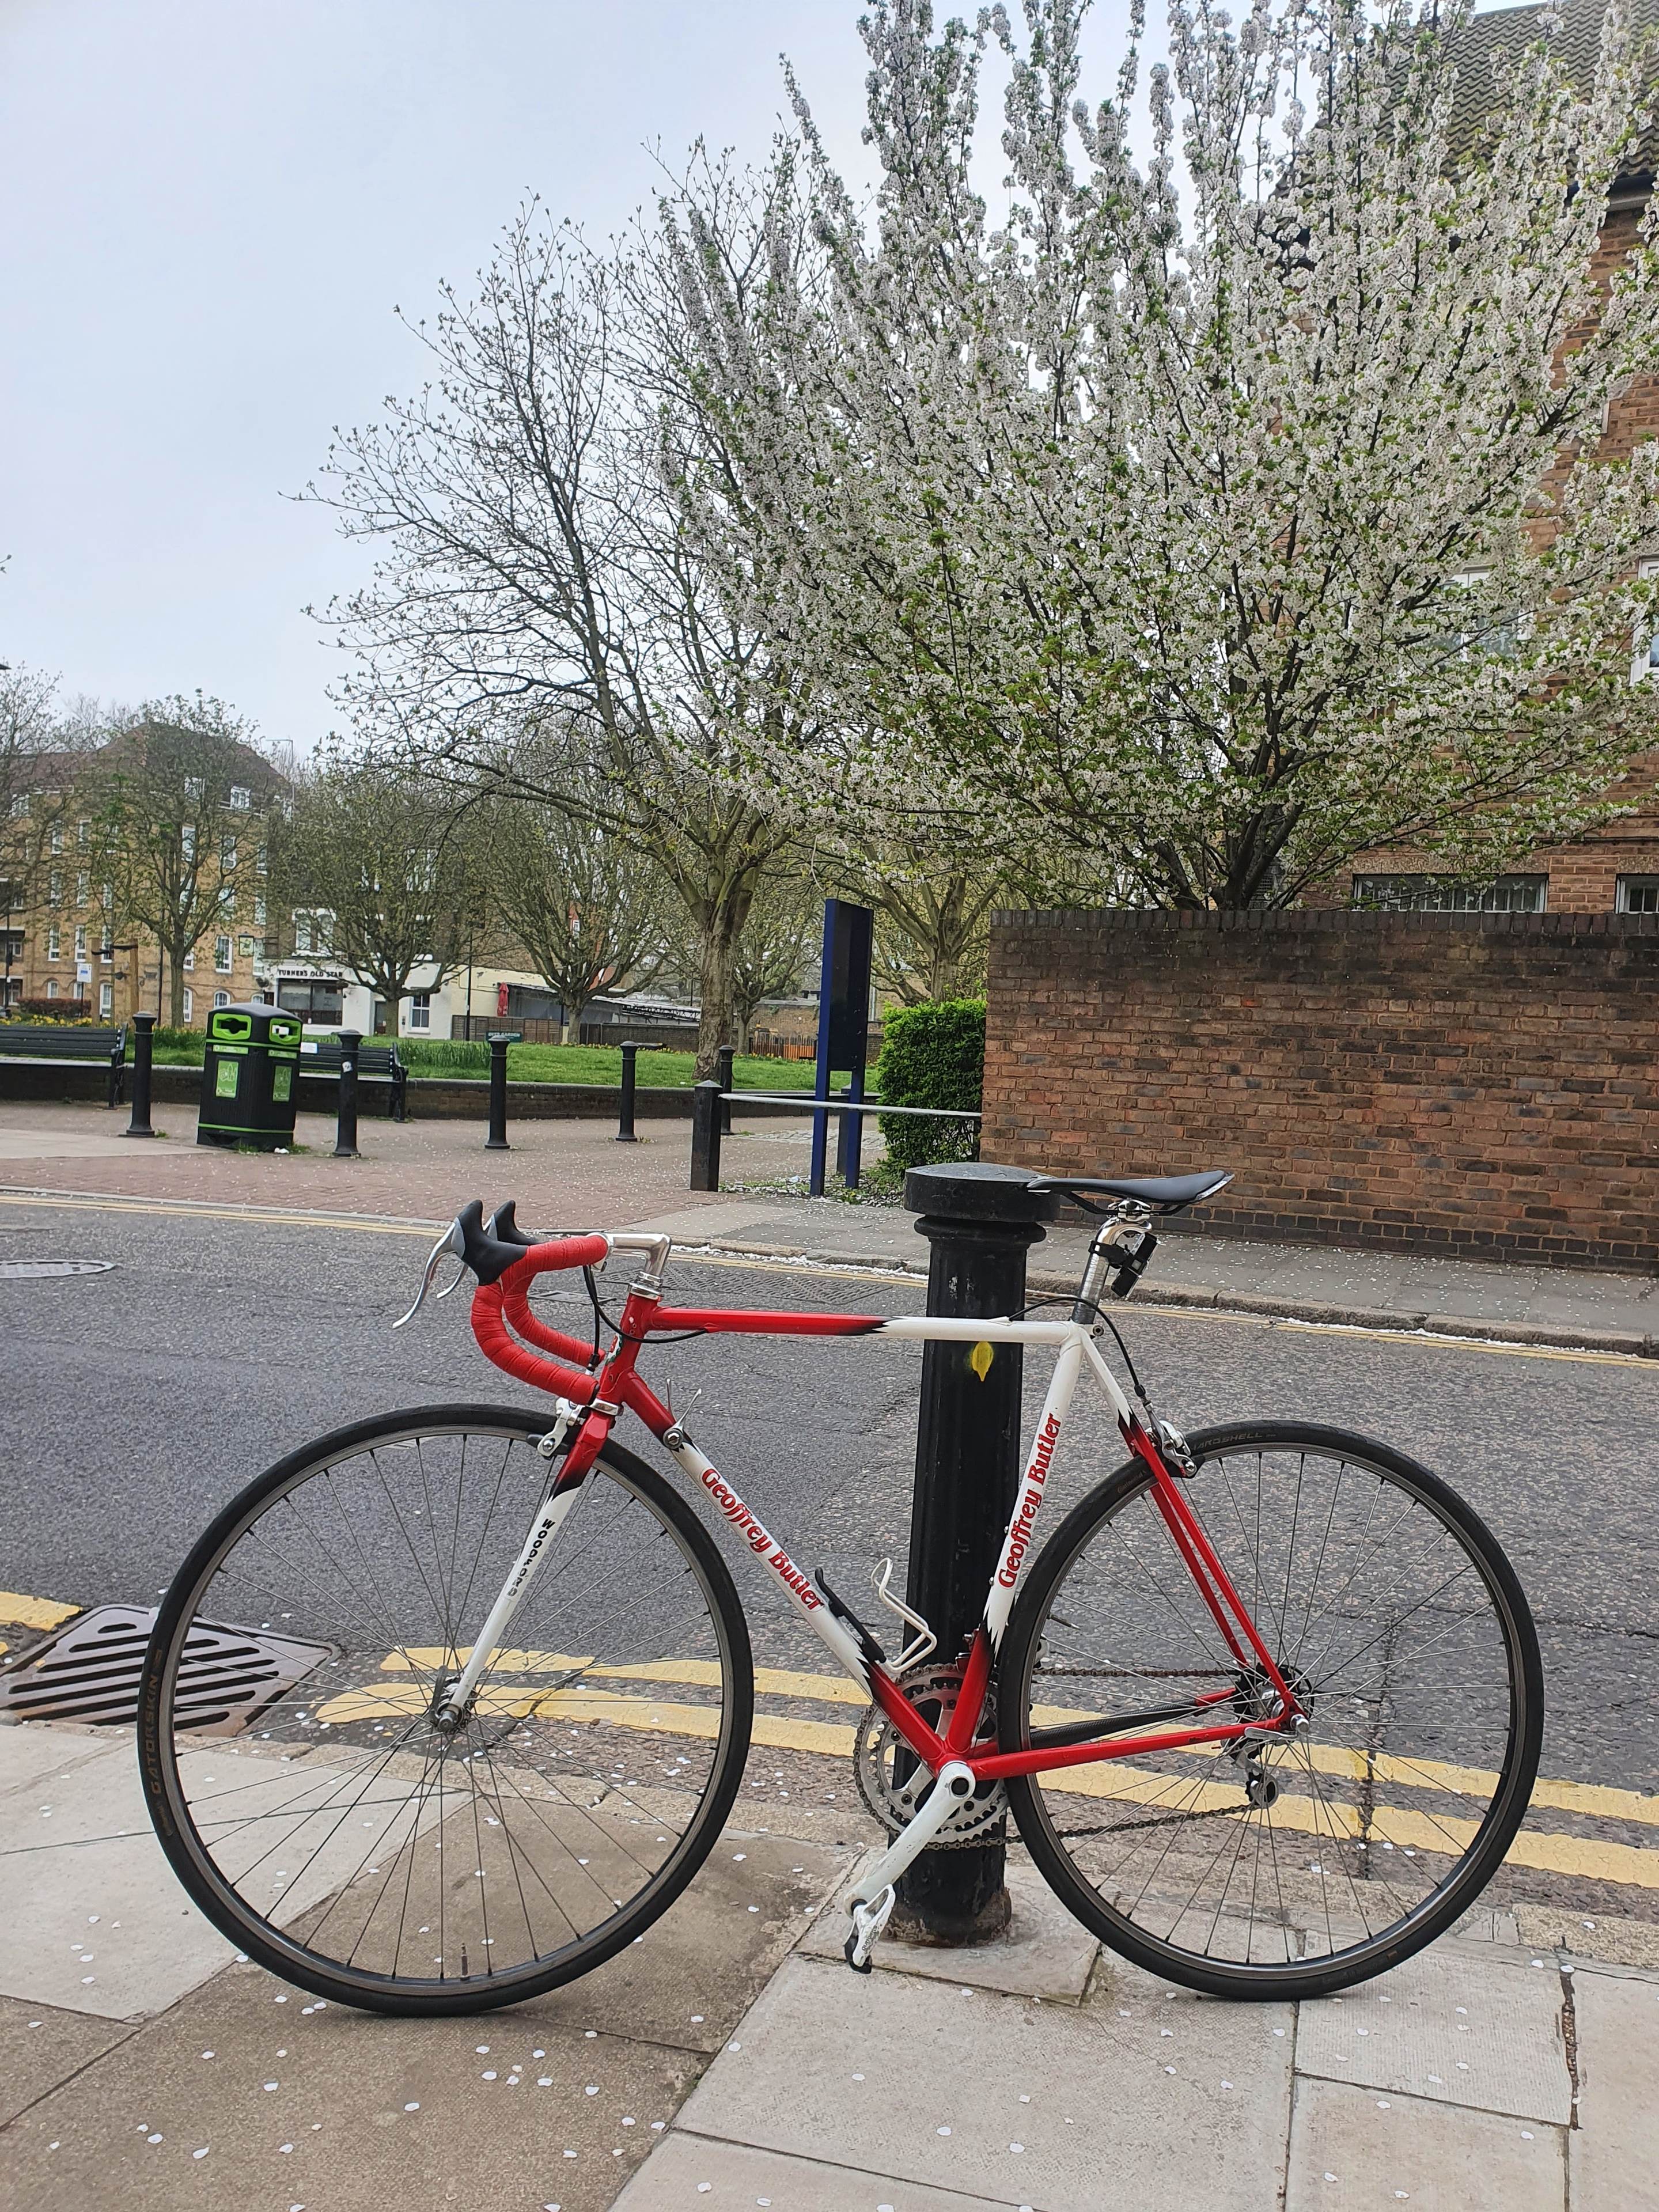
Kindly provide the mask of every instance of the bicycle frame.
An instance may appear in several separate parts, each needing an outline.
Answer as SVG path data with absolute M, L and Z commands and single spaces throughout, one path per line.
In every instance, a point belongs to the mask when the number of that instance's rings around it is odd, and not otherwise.
M 548 1544 L 623 1410 L 633 1410 L 742 1539 L 757 1574 L 772 1577 L 842 1669 L 860 1686 L 933 1775 L 951 1765 L 956 1790 L 963 1767 L 975 1785 L 1072 1766 L 1282 1734 L 1293 1728 L 1302 1711 L 1181 1487 L 1182 1475 L 1159 1439 L 1138 1419 L 1099 1350 L 1091 1325 L 1078 1322 L 908 1317 L 667 1307 L 659 1287 L 665 1239 L 596 1236 L 538 1248 L 473 1296 L 472 1326 L 480 1346 L 495 1365 L 561 1399 L 553 1449 L 574 1425 L 568 1452 L 463 1668 L 444 1693 L 450 1711 L 462 1712 L 489 1662 Z M 635 1371 L 639 1352 L 650 1340 L 690 1332 L 1018 1346 L 1052 1349 L 1056 1359 L 956 1702 L 941 1735 L 915 1709 L 894 1675 L 742 1499 Z M 1130 1451 L 1147 1467 L 1153 1504 L 1241 1674 L 1255 1676 L 1275 1703 L 1268 1719 L 1237 1718 L 1236 1680 L 1193 1697 L 1193 1709 L 1226 1705 L 1234 1717 L 1146 1734 L 1140 1724 L 1170 1717 L 1157 1714 L 1065 1727 L 1006 1752 L 985 1734 L 990 1686 L 1076 1387 L 1085 1368 L 1103 1395 Z M 653 1265 L 629 1291 L 614 1340 L 594 1371 L 587 1345 L 547 1327 L 530 1310 L 527 1290 L 535 1274 L 552 1267 L 592 1264 L 614 1249 L 649 1249 Z

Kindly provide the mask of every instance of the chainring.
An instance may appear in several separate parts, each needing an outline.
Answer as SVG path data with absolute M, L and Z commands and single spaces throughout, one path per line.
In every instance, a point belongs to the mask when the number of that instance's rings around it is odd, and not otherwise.
M 896 1757 L 909 1765 L 915 1758 L 890 1720 L 874 1705 L 866 1709 L 856 1728 L 854 1755 L 854 1778 L 861 1802 L 891 1836 L 896 1834 L 913 1819 L 932 1782 L 927 1769 L 918 1762 L 902 1784 L 894 1777 Z M 1007 1810 L 1006 1788 L 1000 1782 L 978 1790 L 930 1845 L 930 1849 L 969 1848 L 997 1840 L 1003 1832 Z M 942 1732 L 955 1706 L 963 1680 L 963 1666 L 921 1661 L 895 1678 L 911 1705 L 938 1709 L 931 1724 Z M 994 1720 L 994 1708 L 988 1698 L 986 1720 Z

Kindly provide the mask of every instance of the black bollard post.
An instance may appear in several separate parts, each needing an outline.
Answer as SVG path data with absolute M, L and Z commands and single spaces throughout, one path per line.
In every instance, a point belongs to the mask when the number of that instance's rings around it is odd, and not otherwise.
M 718 1049 L 716 1071 L 719 1085 L 722 1091 L 728 1092 L 734 1087 L 734 1049 L 730 1047 L 722 1047 Z M 731 1105 L 728 1098 L 721 1103 L 720 1126 L 722 1134 L 730 1134 L 732 1127 Z
M 616 1141 L 637 1142 L 634 1122 L 635 1119 L 637 1042 L 624 1042 L 621 1046 L 622 1064 L 619 1127 Z
M 490 1032 L 488 1038 L 490 1054 L 489 1085 L 489 1130 L 484 1148 L 488 1150 L 510 1149 L 506 1133 L 507 1119 L 507 1055 L 508 1045 L 517 1040 L 517 1033 Z
M 932 1664 L 948 1664 L 963 1656 L 980 1620 L 1016 1495 L 1023 1449 L 1021 1348 L 996 1345 L 988 1365 L 976 1346 L 932 1343 L 924 1346 L 908 1583 L 908 1601 L 929 1623 L 939 1640 Z M 926 1311 L 932 1316 L 999 1317 L 1018 1313 L 1024 1304 L 1027 1253 L 1056 1210 L 1053 1197 L 1030 1192 L 1027 1170 L 976 1163 L 914 1168 L 906 1176 L 903 1201 L 932 1246 Z M 930 1848 L 901 1879 L 891 1933 L 912 1941 L 942 1945 L 970 1943 L 994 1936 L 1006 1926 L 1011 1908 L 1004 1882 L 1004 1844 L 1000 1841 L 963 1848 Z
M 692 1140 L 690 1188 L 695 1191 L 719 1191 L 720 1185 L 720 1085 L 713 1080 L 696 1084 L 693 1092 Z
M 158 1017 L 142 1012 L 132 1016 L 135 1030 L 131 1121 L 124 1134 L 133 1138 L 153 1138 L 155 1134 L 150 1121 L 152 1080 L 153 1032 Z
M 358 1094 L 358 1054 L 362 1042 L 361 1033 L 343 1029 L 337 1034 L 341 1054 L 335 1158 L 356 1158 L 360 1157 L 357 1144 Z

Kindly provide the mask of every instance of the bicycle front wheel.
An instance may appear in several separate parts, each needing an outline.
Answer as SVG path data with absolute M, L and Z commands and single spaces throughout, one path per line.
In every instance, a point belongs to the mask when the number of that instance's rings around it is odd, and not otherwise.
M 1308 1720 L 1299 1733 L 1071 1766 L 1009 1783 L 1011 1805 L 1033 1861 L 1068 1909 L 1109 1945 L 1155 1973 L 1214 1995 L 1291 1999 L 1325 1995 L 1393 1966 L 1451 1926 L 1495 1872 L 1523 1819 L 1536 1769 L 1542 1725 L 1541 1658 L 1523 1592 L 1489 1529 L 1437 1476 L 1389 1448 L 1325 1426 L 1273 1423 L 1218 1428 L 1188 1439 L 1195 1469 L 1182 1488 Z M 1263 1670 L 1239 1664 L 1183 1565 L 1155 1504 L 1147 1470 L 1137 1462 L 1112 1474 L 1075 1508 L 1035 1563 L 1006 1638 L 997 1700 L 1002 1748 L 1042 1742 L 1043 1731 L 1115 1717 L 1142 1735 L 1270 1715 Z
M 471 1406 L 398 1413 L 355 1424 L 279 1462 L 223 1510 L 185 1560 L 160 1612 L 140 1692 L 139 1759 L 151 1817 L 173 1869 L 198 1906 L 243 1952 L 322 1997 L 386 2013 L 459 2014 L 517 2002 L 580 1975 L 640 1936 L 686 1886 L 716 1838 L 739 1784 L 750 1730 L 753 1676 L 746 1628 L 727 1570 L 697 1516 L 658 1474 L 614 1443 L 606 1446 L 538 1566 L 510 1632 L 459 1729 L 433 1717 L 525 1541 L 552 1471 L 536 1449 L 547 1425 L 533 1414 Z

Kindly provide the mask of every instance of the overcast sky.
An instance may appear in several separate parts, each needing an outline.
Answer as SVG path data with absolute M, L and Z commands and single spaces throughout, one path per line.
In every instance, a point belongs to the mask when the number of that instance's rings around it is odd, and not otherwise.
M 267 735 L 307 747 L 331 726 L 325 691 L 339 661 L 301 610 L 356 580 L 367 556 L 337 540 L 325 513 L 287 501 L 321 462 L 332 424 L 364 420 L 385 394 L 419 382 L 418 356 L 391 310 L 428 311 L 441 278 L 465 283 L 527 188 L 603 235 L 651 190 L 650 141 L 678 152 L 696 136 L 762 152 L 781 109 L 780 46 L 797 58 L 837 143 L 855 146 L 863 70 L 848 0 L 0 0 L 0 400 L 4 440 L 0 483 L 0 659 L 60 672 L 66 689 L 126 701 L 201 686 L 253 714 Z
M 198 687 L 222 697 L 306 750 L 334 721 L 325 693 L 341 659 L 301 611 L 361 579 L 368 555 L 337 539 L 326 513 L 291 501 L 322 460 L 332 426 L 367 420 L 384 395 L 419 383 L 420 356 L 391 311 L 428 312 L 442 278 L 464 287 L 527 189 L 602 237 L 651 191 L 653 143 L 675 156 L 696 137 L 762 154 L 782 106 L 778 50 L 791 53 L 837 159 L 857 164 L 864 61 L 854 0 L 0 0 L 0 659 L 60 672 L 65 690 L 127 702 Z M 1097 0 L 1093 90 L 1109 88 L 1127 0 Z

